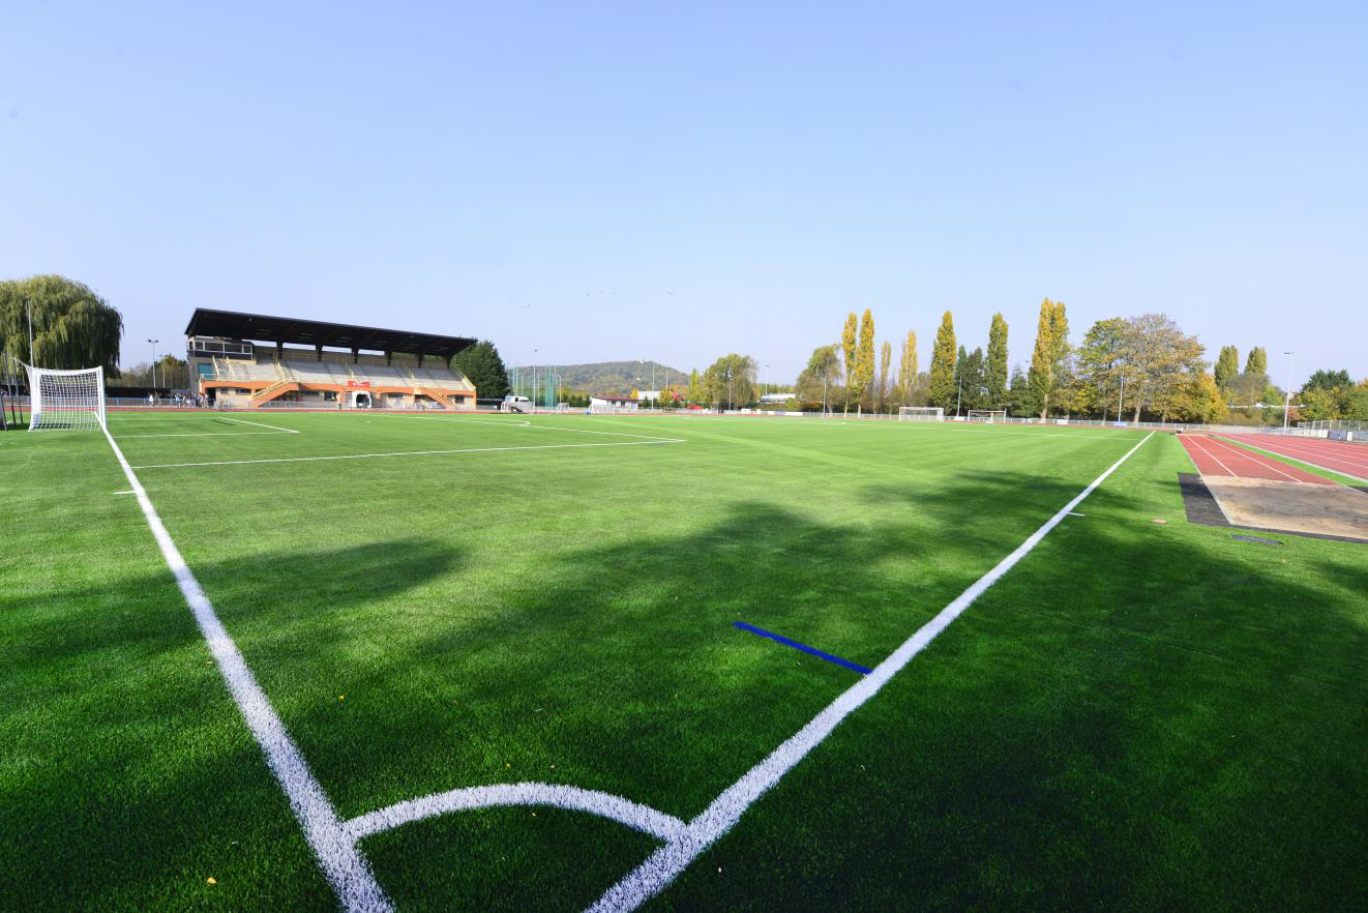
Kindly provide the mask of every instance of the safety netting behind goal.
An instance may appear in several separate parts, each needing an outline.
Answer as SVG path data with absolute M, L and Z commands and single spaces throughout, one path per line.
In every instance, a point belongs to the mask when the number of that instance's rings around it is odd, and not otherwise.
M 25 365 L 28 377 L 30 396 L 30 431 L 67 430 L 97 430 L 106 428 L 106 413 L 102 367 L 72 370 L 46 369 Z

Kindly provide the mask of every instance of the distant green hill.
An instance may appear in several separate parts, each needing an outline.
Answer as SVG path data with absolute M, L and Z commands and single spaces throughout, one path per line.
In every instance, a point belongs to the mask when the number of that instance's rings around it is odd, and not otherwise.
M 550 366 L 551 370 L 561 375 L 563 385 L 573 391 L 595 394 L 626 396 L 633 390 L 651 389 L 653 366 L 657 388 L 662 388 L 668 383 L 687 383 L 688 375 L 678 369 L 649 361 L 619 361 L 613 362 L 574 365 Z M 532 369 L 526 366 L 515 369 L 523 374 L 529 374 Z M 549 366 L 538 364 L 537 371 L 539 375 Z

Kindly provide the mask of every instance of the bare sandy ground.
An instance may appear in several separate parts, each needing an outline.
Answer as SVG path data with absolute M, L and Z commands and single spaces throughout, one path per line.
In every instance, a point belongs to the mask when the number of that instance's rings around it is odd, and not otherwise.
M 1273 530 L 1281 530 L 1347 537 L 1368 541 L 1368 494 L 1345 486 L 1324 486 L 1285 481 L 1205 476 L 1203 480 L 1216 498 L 1227 518 L 1233 525 Z

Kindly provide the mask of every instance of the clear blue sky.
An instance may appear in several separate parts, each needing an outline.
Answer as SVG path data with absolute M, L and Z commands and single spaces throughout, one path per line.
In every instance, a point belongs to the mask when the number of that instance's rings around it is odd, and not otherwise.
M 1011 325 L 1011 360 L 1027 362 L 1041 298 L 1067 302 L 1075 341 L 1096 318 L 1163 310 L 1208 344 L 1266 345 L 1275 382 L 1284 383 L 1291 348 L 1298 378 L 1321 365 L 1368 373 L 1368 3 L 753 3 L 132 3 L 7 0 L 0 24 L 0 278 L 56 271 L 92 284 L 126 316 L 125 364 L 146 358 L 149 335 L 177 353 L 190 309 L 202 305 L 494 338 L 510 363 L 652 358 L 687 370 L 732 350 L 750 353 L 779 381 L 793 378 L 815 345 L 836 340 L 847 311 L 872 307 L 881 340 L 918 330 L 923 367 L 942 310 L 952 309 L 962 342 L 985 345 L 990 314 L 1001 309 Z

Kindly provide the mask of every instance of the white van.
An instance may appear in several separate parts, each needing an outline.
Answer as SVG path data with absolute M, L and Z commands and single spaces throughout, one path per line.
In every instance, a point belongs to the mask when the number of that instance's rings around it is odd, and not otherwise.
M 499 411 L 507 412 L 522 413 L 532 413 L 533 409 L 533 405 L 530 399 L 524 396 L 510 395 L 506 395 Z

